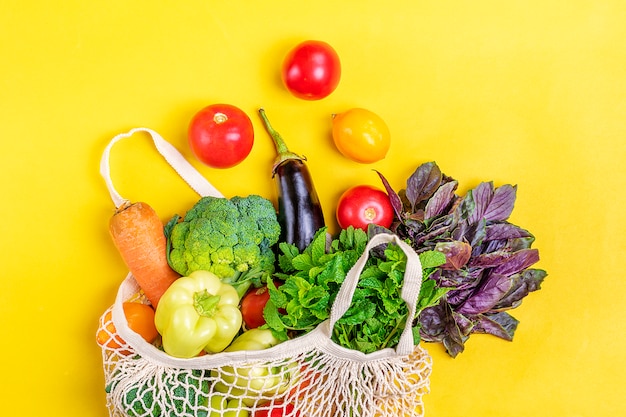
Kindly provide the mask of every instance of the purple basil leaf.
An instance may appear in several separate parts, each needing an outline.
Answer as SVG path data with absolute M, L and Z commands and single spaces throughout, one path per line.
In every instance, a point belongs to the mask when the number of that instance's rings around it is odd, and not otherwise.
M 452 236 L 450 231 L 454 225 L 454 220 L 453 216 L 447 216 L 439 217 L 431 224 L 427 230 L 414 240 L 413 244 L 420 246 L 430 245 L 435 244 L 432 242 L 444 239 L 448 239 Z
M 417 238 L 418 235 L 423 232 L 424 228 L 425 228 L 424 223 L 420 221 L 410 217 L 406 219 L 405 223 L 406 229 L 411 231 L 410 235 L 412 236 L 412 240 Z
M 454 270 L 458 270 L 465 266 L 469 260 L 471 255 L 471 247 L 467 242 L 455 241 L 450 241 L 448 242 L 440 242 L 435 245 L 435 250 L 442 252 L 446 255 L 446 263 L 440 267 L 441 269 Z
M 513 210 L 516 197 L 517 186 L 503 185 L 495 190 L 493 197 L 489 202 L 488 206 L 483 214 L 484 218 L 489 221 L 503 221 L 509 218 Z
M 464 344 L 468 337 L 466 336 L 458 336 L 454 333 L 448 333 L 443 340 L 443 344 L 447 352 L 450 356 L 454 358 L 464 351 Z M 454 335 L 456 337 L 451 337 Z
M 393 189 L 385 177 L 379 171 L 375 171 L 379 176 L 383 184 L 388 195 L 395 214 L 398 219 L 402 221 L 403 219 L 402 212 L 403 214 L 403 205 L 401 200 L 399 196 Z
M 480 268 L 494 268 L 499 266 L 507 262 L 511 258 L 512 254 L 507 251 L 502 250 L 493 252 L 481 254 L 472 258 L 470 262 L 470 266 Z
M 469 263 L 470 267 L 487 268 L 494 268 L 495 273 L 508 276 L 519 272 L 531 266 L 539 260 L 539 254 L 537 249 L 523 249 L 515 252 L 511 252 L 506 250 L 501 250 L 494 252 L 482 254 L 471 259 Z
M 430 162 L 420 165 L 407 181 L 406 196 L 411 206 L 413 212 L 418 204 L 432 196 L 439 186 L 442 180 L 442 174 L 439 168 L 435 162 Z
M 516 197 L 516 186 L 505 185 L 495 189 L 492 182 L 484 182 L 475 187 L 471 192 L 475 205 L 475 209 L 468 220 L 469 224 L 473 224 L 484 218 L 486 221 L 502 221 L 507 219 L 513 210 Z
M 447 352 L 450 356 L 455 357 L 464 350 L 464 343 L 467 339 L 473 325 L 469 320 L 462 316 L 453 312 L 449 305 L 443 301 L 438 305 L 424 309 L 420 315 L 420 333 L 422 340 L 429 342 L 442 342 Z
M 516 238 L 505 240 L 493 240 L 484 242 L 481 246 L 479 251 L 474 251 L 476 257 L 481 253 L 486 253 L 502 251 L 505 252 L 516 252 L 525 249 L 530 249 L 534 241 L 534 237 L 525 237 L 523 238 Z
M 510 223 L 504 222 L 502 223 L 497 223 L 491 224 L 486 227 L 486 234 L 485 241 L 499 240 L 503 240 L 519 238 L 533 237 L 528 231 Z
M 421 337 L 424 341 L 433 342 L 440 342 L 442 341 L 446 331 L 446 319 L 445 312 L 441 304 L 435 306 L 426 308 L 419 314 L 420 330 Z
M 469 241 L 471 246 L 474 248 L 479 249 L 486 235 L 486 219 L 481 219 L 473 225 L 466 231 L 465 236 Z M 480 249 L 472 252 L 476 255 L 481 253 Z
M 464 221 L 456 223 L 456 227 L 452 230 L 451 234 L 451 238 L 458 241 L 467 240 L 466 237 L 466 232 L 469 227 L 467 223 Z
M 464 352 L 464 345 L 473 329 L 473 323 L 464 316 L 453 312 L 452 314 L 456 325 L 452 327 L 453 331 L 449 331 L 447 335 L 443 339 L 443 344 L 448 354 L 454 358 L 460 353 Z
M 508 276 L 497 274 L 492 272 L 485 278 L 481 284 L 475 291 L 456 311 L 462 314 L 479 314 L 487 312 L 498 303 L 501 298 L 511 289 L 511 281 Z
M 532 237 L 520 238 L 512 239 L 508 241 L 506 246 L 507 250 L 513 251 L 514 252 L 519 251 L 525 249 L 530 249 L 535 240 L 534 236 Z
M 479 279 L 479 272 L 475 275 L 471 275 L 471 271 L 465 269 L 457 270 L 447 270 L 437 269 L 431 276 L 437 283 L 438 287 L 453 288 L 456 290 L 471 287 L 473 288 Z
M 367 228 L 368 240 L 371 240 L 375 235 L 385 233 L 389 233 L 392 231 L 380 225 L 370 223 Z M 371 253 L 373 257 L 384 259 L 384 252 L 388 245 L 380 245 L 372 248 Z
M 456 197 L 455 192 L 458 185 L 458 181 L 451 181 L 440 186 L 426 204 L 424 218 L 429 219 L 441 215 L 449 207 Z
M 539 253 L 537 249 L 524 249 L 515 252 L 504 262 L 493 270 L 494 273 L 505 275 L 511 275 L 519 272 L 529 267 L 539 261 Z
M 476 289 L 481 283 L 485 272 L 483 269 L 475 268 L 465 268 L 458 271 L 441 271 L 440 276 L 437 280 L 438 284 L 441 282 L 440 286 L 445 286 L 441 284 L 448 282 L 448 284 L 456 283 L 449 292 L 445 296 L 448 303 L 457 307 L 462 304 L 471 296 L 475 293 Z
M 507 313 L 501 312 L 502 313 L 488 314 L 482 314 L 476 317 L 475 324 L 472 332 L 477 333 L 490 334 L 508 341 L 512 341 L 516 329 L 519 323 L 519 321 Z
M 460 331 L 463 336 L 469 336 L 473 331 L 474 326 L 474 322 L 469 318 L 462 314 L 452 311 L 452 315 Z
M 475 291 L 475 286 L 466 286 L 466 287 L 449 291 L 446 295 L 446 299 L 449 304 L 455 307 L 462 305 L 468 298 L 472 296 Z
M 476 223 L 483 219 L 485 213 L 493 197 L 494 193 L 493 182 L 482 182 L 475 188 L 469 191 L 467 195 L 471 194 L 475 207 L 468 219 L 468 223 L 471 225 Z
M 512 276 L 512 287 L 492 309 L 492 311 L 502 311 L 518 307 L 521 303 L 523 298 L 527 296 L 531 292 L 539 290 L 543 281 L 547 275 L 546 271 L 538 269 L 525 269 L 522 273 Z
M 480 256 L 481 254 L 485 254 L 499 252 L 512 252 L 508 247 L 509 240 L 492 240 L 490 241 L 484 241 L 482 245 L 473 249 L 474 258 Z
M 522 272 L 522 276 L 528 287 L 529 292 L 533 292 L 541 289 L 541 285 L 546 277 L 548 273 L 544 270 L 538 269 L 532 269 L 528 268 Z
M 464 220 L 468 221 L 469 218 L 473 216 L 473 214 L 476 210 L 476 204 L 473 193 L 472 191 L 469 191 L 457 206 L 457 214 L 460 220 Z
M 466 238 L 466 234 L 470 229 L 470 224 L 469 220 L 473 215 L 476 209 L 476 205 L 473 197 L 473 193 L 470 191 L 461 199 L 459 201 L 456 205 L 452 214 L 456 226 L 452 233 L 452 238 L 459 241 L 466 240 L 471 240 Z
M 416 220 L 420 222 L 423 222 L 425 218 L 424 214 L 424 210 L 420 209 L 416 209 L 415 211 L 407 216 L 406 217 L 407 219 Z

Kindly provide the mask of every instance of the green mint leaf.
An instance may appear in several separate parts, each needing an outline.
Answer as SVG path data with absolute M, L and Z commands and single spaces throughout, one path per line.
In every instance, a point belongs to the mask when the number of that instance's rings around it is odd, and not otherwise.
M 265 324 L 279 340 L 283 341 L 287 340 L 287 332 L 284 324 L 281 318 L 277 307 L 270 298 L 266 304 L 263 311 L 263 317 L 265 318 L 266 324 Z
M 292 264 L 292 261 L 295 256 L 299 255 L 299 250 L 295 245 L 286 243 L 287 242 L 281 242 L 279 245 L 279 249 L 281 253 L 278 257 L 278 261 L 279 267 L 283 272 L 287 273 L 291 272 L 295 270 Z
M 377 350 L 377 343 L 373 343 L 369 341 L 365 340 L 366 341 L 358 340 L 359 339 L 355 340 L 353 344 L 355 349 L 359 350 L 365 353 L 369 353 L 373 352 Z
M 299 298 L 300 291 L 307 291 L 310 285 L 306 280 L 296 275 L 291 276 L 280 286 L 279 291 L 286 296 L 288 300 L 295 298 Z M 272 297 L 272 293 L 270 291 L 270 298 Z M 282 304 L 281 307 L 285 307 Z
M 354 240 L 354 245 L 353 249 L 360 254 L 364 251 L 366 246 L 368 242 L 368 236 L 366 232 L 360 229 L 355 229 Z
M 419 258 L 423 269 L 428 269 L 435 268 L 446 263 L 446 256 L 442 252 L 436 251 L 426 251 L 419 254 Z
M 433 279 L 428 279 L 423 282 L 420 291 L 419 299 L 417 307 L 417 315 L 426 308 L 437 305 L 441 299 L 449 290 L 449 288 L 445 288 L 437 287 L 436 283 Z
M 270 299 L 277 308 L 282 308 L 287 304 L 287 299 L 284 293 L 275 286 L 274 282 L 271 279 L 267 281 L 267 285 L 268 291 L 270 295 Z
M 338 244 L 341 246 L 336 249 L 342 249 L 349 248 L 353 246 L 354 229 L 353 227 L 349 227 L 349 228 L 341 230 L 339 235 Z
M 314 265 L 310 254 L 306 253 L 302 253 L 294 257 L 291 261 L 292 266 L 295 270 L 308 272 Z
M 310 253 L 313 264 L 319 264 L 320 260 L 326 253 L 326 244 L 327 228 L 324 227 L 317 232 L 313 239 L 311 243 L 306 249 L 308 254 L 310 250 Z
M 412 327 L 413 341 L 415 345 L 418 345 L 419 344 L 421 340 L 421 336 L 420 332 L 421 324 L 419 321 L 415 321 L 418 323 L 416 325 Z
M 328 307 L 328 302 L 330 297 L 329 293 L 323 288 L 319 286 L 312 286 L 309 290 L 301 294 L 300 303 L 303 307 L 312 310 L 327 310 L 329 306 Z
M 310 282 L 317 282 L 318 278 L 318 276 L 327 268 L 324 266 L 312 266 L 308 271 L 308 275 Z
M 340 233 L 339 238 L 338 250 L 344 251 L 353 250 L 359 252 L 359 254 L 363 252 L 368 241 L 368 237 L 366 232 L 360 229 L 356 229 L 350 225 L 347 229 L 343 229 Z
M 320 269 L 316 277 L 314 282 L 327 290 L 332 290 L 337 291 L 340 284 L 344 281 L 346 274 L 342 266 L 341 253 L 337 253 L 335 257 L 329 258 L 323 269 Z
M 377 292 L 381 292 L 383 289 L 383 284 L 380 277 L 372 274 L 371 273 L 366 276 L 366 271 L 364 271 L 358 284 L 360 288 L 376 290 Z M 377 270 L 373 268 L 369 269 Z
M 384 252 L 385 256 L 387 259 L 387 261 L 402 261 L 402 260 L 406 261 L 406 256 L 402 250 L 398 245 L 394 244 L 389 244 L 386 248 Z

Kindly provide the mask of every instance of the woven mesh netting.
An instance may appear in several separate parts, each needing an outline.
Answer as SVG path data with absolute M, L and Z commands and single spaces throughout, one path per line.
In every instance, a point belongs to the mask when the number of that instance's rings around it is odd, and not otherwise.
M 274 410 L 272 415 L 295 416 L 328 416 L 332 417 L 357 416 L 423 416 L 422 395 L 428 392 L 432 358 L 418 345 L 410 355 L 363 362 L 331 355 L 314 346 L 296 350 L 288 357 L 247 360 L 205 369 L 186 369 L 166 364 L 159 360 L 140 355 L 116 333 L 109 308 L 101 318 L 99 332 L 109 332 L 109 342 L 102 346 L 107 404 L 111 417 L 246 417 L 260 410 Z

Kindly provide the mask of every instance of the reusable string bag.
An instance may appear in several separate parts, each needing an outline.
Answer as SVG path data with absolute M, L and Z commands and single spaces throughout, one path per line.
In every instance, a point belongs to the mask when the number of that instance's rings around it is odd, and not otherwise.
M 107 405 L 110 417 L 244 417 L 265 410 L 272 416 L 331 417 L 361 416 L 366 417 L 424 416 L 422 396 L 428 392 L 431 369 L 431 358 L 421 346 L 414 344 L 412 326 L 423 275 L 419 258 L 411 247 L 392 234 L 378 234 L 371 239 L 362 255 L 347 275 L 334 301 L 329 319 L 318 325 L 313 331 L 265 350 L 224 352 L 185 359 L 170 356 L 129 328 L 121 304 L 129 300 L 146 302 L 132 274 L 128 275 L 119 288 L 115 302 L 100 318 L 98 332 L 107 331 L 114 342 L 102 346 L 103 364 Z M 348 309 L 360 276 L 372 248 L 391 242 L 399 245 L 408 257 L 401 295 L 410 312 L 396 349 L 388 348 L 367 354 L 339 346 L 331 340 L 333 326 Z M 107 147 L 101 160 L 101 171 L 116 207 L 124 201 L 112 185 L 109 169 L 109 149 L 119 140 L 140 131 L 149 133 L 159 151 L 188 184 L 201 195 L 222 196 L 182 156 L 177 150 L 152 130 L 139 128 L 115 137 Z

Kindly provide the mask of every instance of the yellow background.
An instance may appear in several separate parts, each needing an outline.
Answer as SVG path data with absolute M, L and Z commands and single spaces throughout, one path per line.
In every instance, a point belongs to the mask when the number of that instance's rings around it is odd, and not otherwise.
M 153 127 L 178 148 L 227 196 L 258 193 L 274 199 L 270 170 L 274 150 L 255 113 L 261 105 L 293 150 L 306 155 L 329 223 L 334 227 L 334 203 L 344 189 L 358 183 L 380 184 L 372 168 L 382 171 L 397 190 L 420 163 L 435 160 L 447 175 L 459 180 L 463 191 L 485 180 L 519 185 L 512 221 L 534 232 L 542 260 L 536 265 L 550 272 L 541 291 L 531 294 L 513 314 L 521 323 L 512 344 L 489 336 L 472 336 L 463 354 L 451 360 L 438 345 L 426 345 L 435 360 L 430 394 L 425 397 L 427 417 L 493 416 L 506 417 L 550 416 L 585 417 L 626 415 L 623 393 L 626 286 L 624 277 L 626 184 L 626 3 L 620 0 L 489 0 L 335 1 L 70 1 L 47 2 L 3 0 L 0 6 L 0 163 L 1 175 L 0 384 L 0 416 L 106 416 L 100 353 L 94 338 L 99 315 L 110 305 L 126 270 L 106 233 L 113 206 L 98 170 L 99 157 L 110 137 L 138 126 Z M 138 135 L 115 146 L 112 159 L 114 181 L 125 198 L 150 202 L 164 219 L 186 210 L 197 198 L 157 154 L 146 136 Z M 212 170 L 194 161 L 185 142 L 188 121 L 199 108 L 218 101 L 238 105 L 252 117 L 256 131 L 255 148 L 243 164 L 229 170 Z M 304 39 L 322 39 L 333 45 L 341 56 L 344 72 L 338 89 L 324 101 L 308 102 L 291 97 L 280 84 L 279 67 L 286 50 Z M 373 165 L 357 165 L 337 154 L 329 135 L 330 114 L 358 106 L 373 110 L 388 122 L 394 141 L 386 159 Z

